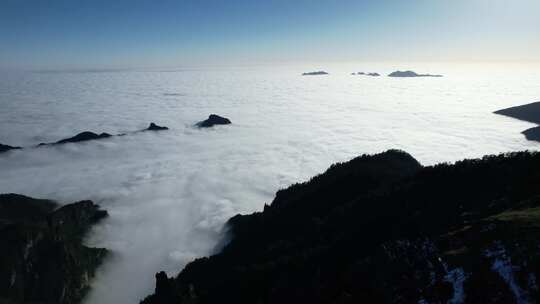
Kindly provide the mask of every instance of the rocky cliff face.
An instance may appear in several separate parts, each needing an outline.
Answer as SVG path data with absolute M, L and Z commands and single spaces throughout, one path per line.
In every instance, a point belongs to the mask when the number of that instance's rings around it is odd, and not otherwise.
M 53 201 L 35 199 L 15 194 L 1 194 L 0 199 L 0 249 L 2 253 L 0 257 L 0 303 L 79 303 L 89 287 L 89 280 L 93 277 L 95 270 L 107 253 L 107 249 L 97 248 L 90 248 L 81 244 L 82 238 L 91 225 L 107 215 L 106 211 L 101 210 L 92 201 L 83 201 L 64 206 L 56 210 L 57 205 Z
M 377 155 L 360 157 L 346 163 L 335 165 L 310 181 L 278 192 L 274 201 L 261 212 L 234 217 L 228 222 L 233 239 L 219 254 L 192 262 L 175 278 L 168 278 L 165 273 L 158 273 L 155 293 L 141 303 L 447 303 L 520 303 L 539 302 L 540 244 L 540 154 L 524 152 L 493 156 L 424 168 L 408 154 L 398 151 L 390 151 Z

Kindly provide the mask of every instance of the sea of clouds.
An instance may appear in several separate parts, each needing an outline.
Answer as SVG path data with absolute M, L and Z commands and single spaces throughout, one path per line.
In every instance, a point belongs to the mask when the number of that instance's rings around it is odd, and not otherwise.
M 324 171 L 331 163 L 347 160 L 363 153 L 375 153 L 392 148 L 405 149 L 425 165 L 502 152 L 540 148 L 540 144 L 528 141 L 519 133 L 533 124 L 493 114 L 495 110 L 540 100 L 540 71 L 537 67 L 486 65 L 401 65 L 353 63 L 323 66 L 330 76 L 299 76 L 302 72 L 320 70 L 321 66 L 255 67 L 150 71 L 66 72 L 25 72 L 0 75 L 0 143 L 25 146 L 54 141 L 85 131 L 119 133 L 142 129 L 152 122 L 170 127 L 168 131 L 139 133 L 97 141 L 31 149 L 0 154 L 0 193 L 13 192 L 36 197 L 54 199 L 63 204 L 90 198 L 109 211 L 110 217 L 95 227 L 86 240 L 88 245 L 110 248 L 115 253 L 99 270 L 86 303 L 135 303 L 153 290 L 155 272 L 162 270 L 175 274 L 196 257 L 212 253 L 227 237 L 223 225 L 233 214 L 257 211 L 272 200 L 275 191 Z M 401 78 L 353 76 L 349 73 L 361 71 L 387 74 L 399 68 L 413 68 L 420 73 L 445 74 L 443 78 Z M 233 125 L 201 130 L 191 127 L 194 123 L 207 117 L 211 112 L 231 118 Z

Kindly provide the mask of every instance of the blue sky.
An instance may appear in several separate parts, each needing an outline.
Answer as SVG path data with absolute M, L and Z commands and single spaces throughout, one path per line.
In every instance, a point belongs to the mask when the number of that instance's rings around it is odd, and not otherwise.
M 91 68 L 157 67 L 202 65 L 282 63 L 324 61 L 540 61 L 540 0 L 408 0 L 404 1 L 320 0 L 275 0 L 271 1 L 225 0 L 176 0 L 155 1 L 95 0 L 1 0 L 0 5 L 0 68 L 61 68 L 68 67 Z

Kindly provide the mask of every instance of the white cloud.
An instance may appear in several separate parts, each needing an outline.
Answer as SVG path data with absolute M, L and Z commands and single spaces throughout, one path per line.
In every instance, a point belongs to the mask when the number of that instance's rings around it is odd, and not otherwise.
M 312 69 L 308 67 L 212 70 L 167 73 L 145 72 L 31 74 L 3 79 L 0 118 L 0 142 L 12 145 L 25 145 L 67 137 L 84 130 L 115 133 L 145 128 L 151 120 L 171 130 L 157 133 L 148 132 L 98 141 L 29 150 L 0 155 L 0 192 L 14 192 L 39 197 L 57 199 L 63 203 L 92 198 L 110 212 L 110 218 L 95 227 L 87 240 L 88 244 L 111 248 L 116 254 L 100 269 L 87 303 L 134 303 L 154 290 L 154 272 L 162 270 L 175 273 L 194 257 L 211 253 L 222 237 L 222 225 L 231 215 L 259 210 L 271 201 L 276 190 L 321 172 L 334 162 L 346 160 L 363 153 L 379 152 L 391 148 L 402 148 L 426 164 L 512 150 L 537 149 L 539 145 L 525 140 L 520 133 L 531 124 L 491 114 L 495 110 L 540 99 L 539 75 L 533 71 L 512 69 L 450 69 L 445 66 L 389 66 L 357 64 L 325 68 L 332 74 L 326 77 L 300 77 L 300 73 Z M 442 79 L 399 79 L 350 76 L 350 72 L 363 70 L 383 73 L 414 67 L 418 72 L 446 74 Z M 216 113 L 230 118 L 234 124 L 207 130 L 192 129 L 191 125 L 211 113 Z M 181 95 L 163 95 L 180 91 Z

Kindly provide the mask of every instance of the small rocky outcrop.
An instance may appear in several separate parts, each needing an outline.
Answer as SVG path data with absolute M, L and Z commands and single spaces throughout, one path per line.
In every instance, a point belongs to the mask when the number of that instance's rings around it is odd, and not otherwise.
M 206 120 L 196 123 L 195 126 L 201 128 L 207 128 L 212 127 L 216 125 L 224 125 L 231 124 L 231 121 L 227 118 L 215 114 L 211 114 Z
M 330 74 L 324 71 L 315 71 L 313 72 L 306 72 L 301 75 L 304 76 L 312 76 L 322 75 L 326 75 Z
M 144 130 L 145 131 L 155 131 L 166 130 L 170 129 L 168 127 L 156 125 L 156 124 L 152 122 L 153 123 L 150 123 L 149 127 Z
M 412 71 L 408 70 L 410 71 L 396 71 L 389 74 L 388 77 L 443 77 L 442 75 L 424 74 L 417 74 L 416 72 Z
M 536 127 L 528 129 L 522 132 L 522 134 L 524 134 L 527 140 L 535 141 L 539 141 L 540 143 L 540 126 L 538 127 Z
M 235 216 L 228 221 L 231 239 L 221 252 L 213 256 L 198 259 L 188 264 L 175 278 L 169 278 L 163 273 L 158 274 L 155 293 L 143 300 L 143 304 L 166 303 L 277 303 L 282 304 L 317 303 L 537 303 L 540 299 L 540 183 L 540 153 L 520 152 L 424 167 L 408 154 L 400 151 L 389 151 L 375 155 L 364 155 L 347 162 L 333 165 L 324 173 L 308 181 L 277 192 L 274 201 L 260 212 Z
M 37 199 L 15 194 L 0 194 L 0 263 L 0 303 L 55 303 L 66 304 L 79 303 L 88 290 L 90 280 L 94 275 L 96 269 L 107 255 L 107 250 L 102 248 L 90 248 L 82 244 L 82 239 L 90 227 L 101 219 L 107 216 L 107 212 L 99 209 L 97 205 L 90 201 L 83 201 L 63 206 L 57 209 L 58 205 L 54 201 Z
M 373 76 L 380 76 L 380 74 L 378 73 L 370 73 L 360 72 L 356 72 L 358 73 L 353 73 L 350 75 L 358 75 Z
M 17 147 L 6 145 L 0 143 L 0 153 L 6 152 L 11 150 L 15 150 L 22 149 L 21 147 Z

